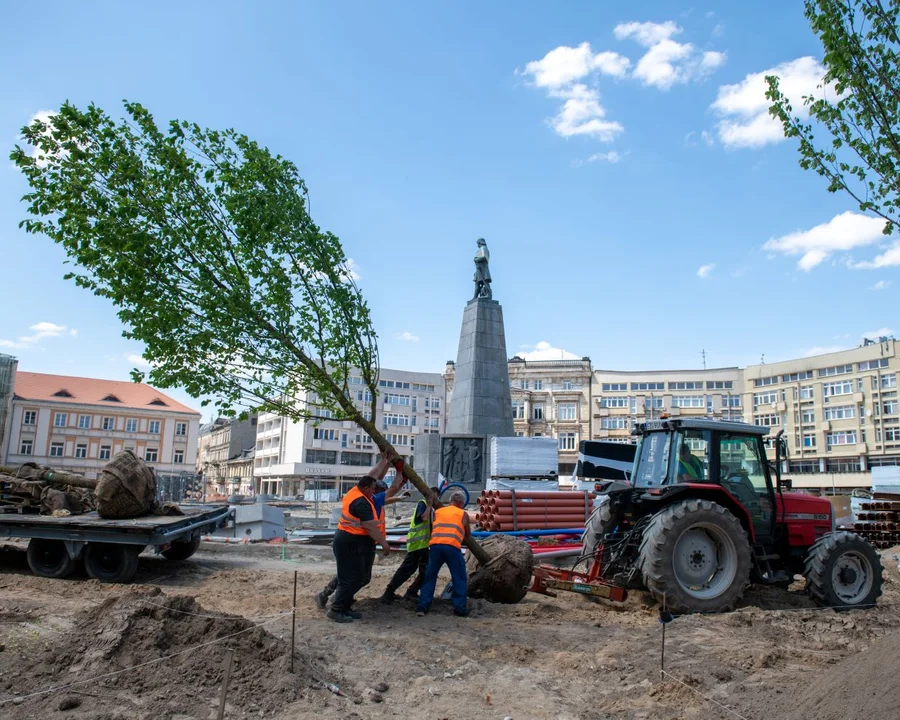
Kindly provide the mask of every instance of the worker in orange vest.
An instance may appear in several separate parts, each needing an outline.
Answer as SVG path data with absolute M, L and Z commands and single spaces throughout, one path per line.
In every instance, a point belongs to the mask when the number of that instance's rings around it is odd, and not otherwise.
M 438 574 L 442 566 L 446 564 L 451 572 L 452 599 L 455 616 L 464 617 L 469 615 L 467 604 L 467 577 L 465 563 L 462 553 L 462 544 L 471 537 L 470 519 L 464 509 L 466 496 L 461 492 L 454 492 L 450 498 L 450 504 L 435 510 L 429 547 L 429 556 L 424 582 L 421 588 L 417 608 L 417 615 L 422 617 L 430 610 L 436 586 Z
M 337 567 L 337 587 L 326 616 L 338 623 L 348 623 L 363 616 L 352 609 L 355 593 L 370 581 L 376 543 L 381 545 L 385 556 L 390 552 L 382 516 L 383 510 L 378 512 L 373 501 L 378 478 L 366 474 L 343 498 L 341 514 L 333 542 L 333 550 Z M 396 457 L 384 457 L 372 473 L 377 473 L 383 465 L 385 470 Z

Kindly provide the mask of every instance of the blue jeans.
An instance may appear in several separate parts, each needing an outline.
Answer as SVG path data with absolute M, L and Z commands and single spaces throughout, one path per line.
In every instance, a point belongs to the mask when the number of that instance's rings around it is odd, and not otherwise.
M 446 564 L 451 573 L 452 587 L 452 601 L 454 608 L 457 612 L 465 612 L 467 608 L 467 577 L 465 565 L 461 549 L 445 544 L 430 545 L 429 551 L 428 564 L 426 569 L 424 582 L 420 590 L 417 611 L 427 611 L 431 608 L 439 572 L 442 566 Z

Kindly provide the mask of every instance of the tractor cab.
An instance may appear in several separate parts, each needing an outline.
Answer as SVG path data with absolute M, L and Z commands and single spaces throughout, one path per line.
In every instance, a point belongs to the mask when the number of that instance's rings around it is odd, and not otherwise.
M 757 542 L 766 543 L 773 537 L 776 514 L 776 495 L 767 460 L 764 440 L 769 428 L 738 422 L 728 422 L 703 419 L 661 419 L 638 424 L 632 434 L 639 436 L 632 478 L 634 488 L 646 490 L 650 497 L 669 500 L 686 492 L 703 496 L 719 495 L 725 490 L 725 504 L 738 506 L 730 509 L 749 525 L 747 529 Z

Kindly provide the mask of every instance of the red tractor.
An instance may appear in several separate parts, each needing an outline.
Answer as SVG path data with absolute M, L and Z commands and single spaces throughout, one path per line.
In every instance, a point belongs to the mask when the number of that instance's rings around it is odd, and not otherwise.
M 819 605 L 841 609 L 871 607 L 882 592 L 882 566 L 876 550 L 859 535 L 835 529 L 832 505 L 827 499 L 787 491 L 790 481 L 782 481 L 780 469 L 787 448 L 780 434 L 774 438 L 776 460 L 772 468 L 767 460 L 765 442 L 768 428 L 736 422 L 670 418 L 638 424 L 633 432 L 639 438 L 631 484 L 617 483 L 600 497 L 584 533 L 584 557 L 593 560 L 588 574 L 536 568 L 533 590 L 541 592 L 556 588 L 623 600 L 626 588 L 644 588 L 675 612 L 718 612 L 733 609 L 750 582 L 788 586 L 796 573 L 806 576 L 808 593 Z

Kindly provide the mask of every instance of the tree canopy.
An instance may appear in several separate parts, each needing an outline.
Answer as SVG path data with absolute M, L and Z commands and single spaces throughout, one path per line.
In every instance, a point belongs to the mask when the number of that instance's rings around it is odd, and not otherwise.
M 768 98 L 773 102 L 769 113 L 782 122 L 785 136 L 799 140 L 800 165 L 826 178 L 829 192 L 845 192 L 853 198 L 861 211 L 873 213 L 885 220 L 885 234 L 891 234 L 900 219 L 898 212 L 900 181 L 900 87 L 898 20 L 900 16 L 900 0 L 805 0 L 805 12 L 812 29 L 823 45 L 823 63 L 827 72 L 816 94 L 804 97 L 802 101 L 809 114 L 809 122 L 798 117 L 790 101 L 781 91 L 777 77 L 768 77 Z M 815 133 L 822 128 L 831 138 L 820 142 Z

